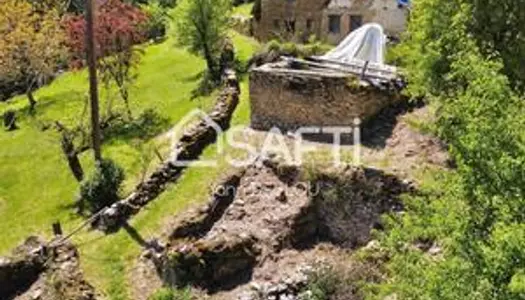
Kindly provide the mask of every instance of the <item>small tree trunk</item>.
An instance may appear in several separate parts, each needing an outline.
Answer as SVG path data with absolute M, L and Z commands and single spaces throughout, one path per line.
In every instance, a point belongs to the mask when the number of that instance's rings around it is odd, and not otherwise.
M 84 178 L 84 174 L 83 169 L 79 160 L 78 157 L 77 153 L 73 153 L 69 155 L 66 155 L 70 169 L 72 172 L 75 178 L 78 182 L 81 182 Z
M 75 149 L 75 145 L 74 145 L 72 136 L 64 126 L 58 122 L 56 122 L 58 128 L 61 133 L 61 147 L 64 154 L 68 162 L 69 167 L 77 181 L 80 182 L 84 179 L 84 173 L 80 161 L 78 157 L 78 153 Z
M 129 101 L 129 96 L 127 90 L 123 88 L 119 88 L 121 95 L 125 103 L 128 117 L 129 120 L 133 120 L 132 112 L 130 108 Z
M 13 131 L 13 130 L 17 129 L 16 122 L 16 115 L 14 111 L 9 111 L 11 110 L 4 112 L 3 119 L 5 128 L 9 131 Z
M 37 102 L 36 101 L 31 90 L 32 88 L 30 87 L 28 91 L 26 93 L 29 103 L 29 109 L 30 113 L 34 113 L 35 111 L 35 107 Z
M 207 65 L 208 70 L 213 80 L 216 81 L 220 80 L 220 75 L 217 74 L 216 66 L 210 51 L 208 47 L 206 46 L 204 46 L 204 54 Z

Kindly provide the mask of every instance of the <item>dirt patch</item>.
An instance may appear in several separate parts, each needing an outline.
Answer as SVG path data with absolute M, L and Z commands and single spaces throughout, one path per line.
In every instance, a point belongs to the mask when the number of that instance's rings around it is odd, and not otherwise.
M 400 209 L 399 194 L 411 191 L 411 187 L 394 176 L 386 174 L 378 170 L 350 167 L 329 171 L 323 171 L 314 176 L 309 175 L 298 167 L 284 164 L 276 159 L 262 159 L 242 172 L 228 178 L 224 181 L 236 189 L 227 197 L 212 196 L 211 202 L 202 209 L 187 215 L 188 219 L 175 222 L 166 250 L 149 254 L 165 284 L 179 286 L 191 285 L 205 290 L 216 299 L 243 297 L 254 292 L 252 285 L 264 286 L 264 294 L 270 296 L 288 295 L 294 297 L 305 284 L 304 268 L 308 269 L 311 261 L 323 257 L 329 258 L 333 252 L 345 253 L 369 242 L 371 229 L 380 227 L 380 215 L 385 212 Z
M 449 157 L 446 145 L 440 140 L 434 136 L 421 132 L 421 128 L 417 128 L 418 124 L 426 124 L 431 123 L 434 117 L 429 106 L 425 106 L 421 103 L 402 103 L 385 109 L 373 119 L 362 126 L 364 152 L 363 150 L 364 161 L 390 171 L 401 177 L 415 179 L 414 172 L 429 165 L 436 166 L 442 168 L 449 168 L 452 164 Z

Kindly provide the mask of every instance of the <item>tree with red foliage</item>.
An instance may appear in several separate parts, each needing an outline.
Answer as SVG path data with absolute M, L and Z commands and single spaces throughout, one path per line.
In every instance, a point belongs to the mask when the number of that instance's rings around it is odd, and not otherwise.
M 109 0 L 105 4 L 98 6 L 95 12 L 94 32 L 95 38 L 95 53 L 98 60 L 97 67 L 103 81 L 109 86 L 111 82 L 115 84 L 121 97 L 124 101 L 127 109 L 128 117 L 132 118 L 129 102 L 129 88 L 136 78 L 136 71 L 143 51 L 136 45 L 146 41 L 146 24 L 148 20 L 147 15 L 135 6 L 116 0 Z M 70 15 L 65 18 L 64 23 L 68 37 L 67 44 L 71 53 L 71 67 L 81 68 L 85 61 L 85 21 L 82 15 Z

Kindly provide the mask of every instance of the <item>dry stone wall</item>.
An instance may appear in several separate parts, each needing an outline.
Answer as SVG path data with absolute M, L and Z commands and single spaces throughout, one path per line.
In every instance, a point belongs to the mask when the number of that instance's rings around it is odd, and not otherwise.
M 165 190 L 167 184 L 177 180 L 185 167 L 174 163 L 178 161 L 191 161 L 197 159 L 205 148 L 216 140 L 217 136 L 217 132 L 213 125 L 204 120 L 202 120 L 187 130 L 176 145 L 172 158 L 163 164 L 146 180 L 137 186 L 134 192 L 124 199 L 114 204 L 103 212 L 100 215 L 93 223 L 95 227 L 105 231 L 112 231 L 119 228 L 129 217 L 139 212 L 141 208 L 157 197 L 162 192 Z M 222 130 L 226 130 L 229 126 L 231 118 L 238 104 L 240 91 L 238 81 L 233 71 L 227 71 L 227 78 L 225 87 L 218 97 L 216 104 L 209 116 L 214 123 L 221 127 Z
M 366 119 L 376 114 L 383 108 L 402 99 L 396 82 L 389 82 L 379 85 L 373 85 L 359 80 L 354 76 L 341 73 L 324 73 L 316 71 L 300 70 L 284 68 L 279 64 L 267 64 L 252 70 L 250 77 L 251 125 L 256 129 L 269 129 L 275 126 L 283 130 L 291 130 L 303 126 L 354 126 L 354 118 Z

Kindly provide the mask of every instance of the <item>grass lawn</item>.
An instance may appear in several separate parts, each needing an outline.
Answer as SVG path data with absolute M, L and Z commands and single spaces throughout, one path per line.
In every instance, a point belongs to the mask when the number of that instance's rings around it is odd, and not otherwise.
M 38 102 L 36 117 L 27 116 L 27 100 L 23 97 L 17 97 L 6 103 L 0 103 L 0 114 L 8 109 L 18 111 L 18 130 L 11 132 L 0 131 L 0 219 L 0 254 L 4 254 L 30 234 L 49 235 L 52 221 L 60 220 L 66 233 L 84 220 L 74 214 L 72 207 L 78 190 L 78 184 L 71 174 L 61 153 L 58 136 L 53 129 L 42 131 L 42 125 L 57 120 L 71 126 L 78 122 L 84 109 L 87 89 L 87 74 L 83 71 L 64 74 L 47 87 L 42 88 L 35 93 Z M 175 47 L 173 40 L 169 39 L 161 44 L 148 46 L 139 69 L 140 75 L 131 94 L 132 111 L 136 117 L 145 109 L 153 108 L 172 125 L 193 108 L 209 109 L 213 104 L 216 94 L 191 100 L 191 93 L 199 84 L 199 76 L 206 66 L 203 60 Z M 83 232 L 74 238 L 80 249 L 83 266 L 87 277 L 98 290 L 112 299 L 130 299 L 126 275 L 140 251 L 139 246 L 124 230 L 112 235 L 105 236 L 98 232 Z M 190 168 L 182 177 L 179 183 L 172 186 L 129 223 L 145 238 L 154 236 L 164 220 L 189 204 L 206 200 L 207 193 L 195 193 L 196 189 L 204 192 L 224 170 L 225 166 L 217 169 Z M 140 162 L 141 152 L 135 145 L 137 140 L 129 137 L 116 137 L 105 143 L 103 148 L 104 156 L 114 159 L 125 169 L 127 178 L 124 189 L 124 195 L 136 185 L 142 168 Z M 258 42 L 232 32 L 231 36 L 236 46 L 239 59 L 245 62 L 258 47 Z M 243 78 L 241 103 L 235 113 L 233 123 L 246 124 L 249 118 L 248 89 L 247 78 Z M 87 174 L 93 165 L 90 151 L 80 157 Z M 101 91 L 101 110 L 105 107 L 107 96 Z M 204 152 L 211 156 L 215 147 L 211 146 Z M 141 143 L 151 143 L 152 139 Z
M 11 109 L 19 111 L 19 130 L 11 132 L 0 131 L 0 194 L 0 229 L 3 233 L 0 237 L 0 253 L 3 253 L 31 233 L 40 234 L 44 231 L 49 231 L 50 223 L 55 219 L 59 219 L 63 222 L 78 222 L 78 218 L 71 214 L 70 206 L 74 201 L 78 185 L 69 170 L 60 150 L 58 135 L 53 128 L 41 132 L 40 125 L 57 120 L 73 126 L 78 121 L 84 108 L 87 85 L 86 72 L 64 74 L 50 85 L 35 92 L 38 100 L 36 117 L 27 116 L 27 100 L 23 97 L 18 97 L 6 103 L 0 103 L 0 111 Z M 213 96 L 190 100 L 192 91 L 198 84 L 197 76 L 204 68 L 204 61 L 174 47 L 172 41 L 168 40 L 163 44 L 147 47 L 136 86 L 131 94 L 132 108 L 136 116 L 146 108 L 153 108 L 173 124 L 187 112 L 197 106 L 208 107 L 213 103 Z M 115 160 L 125 169 L 128 179 L 125 185 L 126 190 L 131 189 L 137 181 L 137 174 L 141 168 L 138 158 L 140 152 L 129 137 L 113 139 L 104 145 L 104 155 Z M 85 152 L 81 158 L 87 172 L 92 167 L 91 152 Z M 102 96 L 101 108 L 105 107 L 105 96 Z

